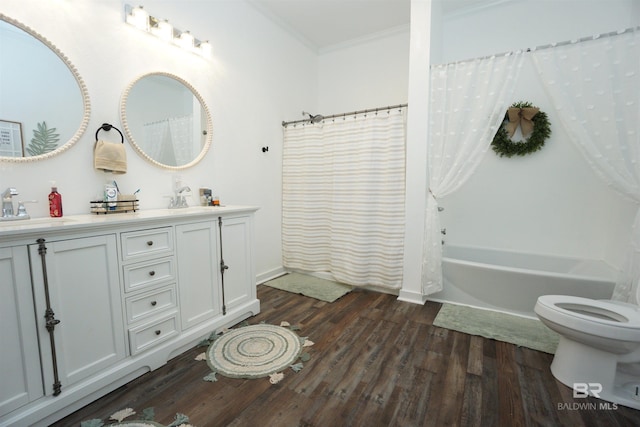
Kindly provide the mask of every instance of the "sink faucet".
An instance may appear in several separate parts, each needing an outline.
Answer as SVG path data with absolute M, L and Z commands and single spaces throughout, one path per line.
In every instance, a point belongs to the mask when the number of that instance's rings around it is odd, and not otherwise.
M 171 200 L 169 206 L 170 209 L 180 208 L 184 208 L 188 207 L 188 205 L 185 196 L 181 193 L 191 191 L 190 187 L 184 186 L 175 190 L 175 196 Z
M 14 216 L 13 202 L 12 197 L 19 194 L 15 187 L 9 187 L 1 194 L 2 200 L 2 218 L 6 218 Z

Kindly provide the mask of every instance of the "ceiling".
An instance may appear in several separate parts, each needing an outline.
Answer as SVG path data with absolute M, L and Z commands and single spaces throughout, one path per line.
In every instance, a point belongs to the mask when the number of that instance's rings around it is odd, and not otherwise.
M 252 5 L 295 36 L 310 48 L 320 52 L 334 46 L 364 39 L 408 27 L 410 20 L 410 0 L 248 0 Z M 510 0 L 432 0 L 440 3 L 444 16 Z

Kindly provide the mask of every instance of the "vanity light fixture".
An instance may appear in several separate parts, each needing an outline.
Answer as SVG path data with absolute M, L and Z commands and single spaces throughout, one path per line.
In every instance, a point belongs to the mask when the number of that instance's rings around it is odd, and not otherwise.
M 172 43 L 185 49 L 205 57 L 210 57 L 212 52 L 212 45 L 207 41 L 202 41 L 196 38 L 188 31 L 182 31 L 174 27 L 166 20 L 161 20 L 148 14 L 142 6 L 135 7 L 125 4 L 125 22 L 143 31 L 153 35 L 166 42 Z

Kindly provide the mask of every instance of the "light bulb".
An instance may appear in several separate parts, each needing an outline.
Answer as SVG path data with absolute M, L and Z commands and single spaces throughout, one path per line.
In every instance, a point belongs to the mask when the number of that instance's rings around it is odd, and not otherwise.
M 212 46 L 208 41 L 204 41 L 199 44 L 200 54 L 205 57 L 209 58 L 212 54 Z
M 143 31 L 149 31 L 149 14 L 144 10 L 142 6 L 139 6 L 132 9 L 130 13 L 127 17 L 127 23 L 128 23 Z
M 177 44 L 183 48 L 189 50 L 193 50 L 194 46 L 194 36 L 189 33 L 191 32 L 187 31 L 185 31 L 181 33 L 179 37 L 176 41 Z
M 156 27 L 152 28 L 152 33 L 159 38 L 169 43 L 173 38 L 173 26 L 166 20 L 158 22 Z

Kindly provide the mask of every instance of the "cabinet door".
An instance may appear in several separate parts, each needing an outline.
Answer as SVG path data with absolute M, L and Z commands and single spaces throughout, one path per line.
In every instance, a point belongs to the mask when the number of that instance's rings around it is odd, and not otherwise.
M 216 224 L 211 221 L 176 226 L 177 263 L 178 267 L 178 289 L 182 329 L 185 330 L 204 321 L 217 316 L 221 311 L 218 277 L 219 259 L 217 254 L 216 239 Z
M 251 216 L 242 216 L 238 217 L 222 217 L 222 233 L 221 252 L 225 263 L 228 267 L 224 273 L 224 292 L 226 309 L 231 309 L 242 303 L 256 298 L 256 291 L 255 274 L 253 269 L 252 250 L 253 233 Z
M 42 380 L 40 373 L 40 361 L 38 349 L 38 341 L 30 279 L 27 247 L 21 247 L 0 249 L 0 310 L 2 318 L 2 326 L 0 330 L 0 341 L 3 345 L 0 349 L 0 417 L 44 395 Z
M 54 328 L 55 350 L 62 389 L 101 371 L 125 357 L 125 347 L 124 326 L 117 259 L 116 239 L 114 235 L 44 242 L 47 278 L 51 307 L 59 323 Z M 45 284 L 41 258 L 38 245 L 30 245 L 30 252 L 40 340 L 42 347 L 43 368 L 46 394 L 52 393 L 53 375 L 52 350 L 44 316 L 46 308 Z

